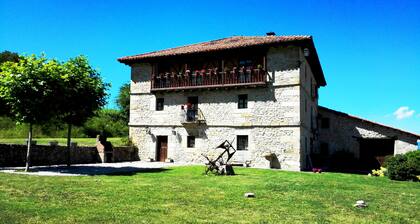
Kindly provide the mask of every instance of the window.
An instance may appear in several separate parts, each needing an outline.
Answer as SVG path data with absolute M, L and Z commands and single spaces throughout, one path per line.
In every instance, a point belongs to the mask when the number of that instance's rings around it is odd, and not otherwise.
M 238 135 L 237 138 L 237 150 L 248 150 L 248 136 L 246 135 Z
M 190 148 L 194 148 L 195 146 L 195 136 L 187 136 L 187 147 Z
M 164 98 L 157 98 L 156 101 L 156 111 L 162 111 L 164 108 Z
M 248 99 L 248 95 L 246 94 L 242 94 L 244 95 L 238 95 L 238 109 L 242 109 L 247 108 Z
M 330 122 L 329 118 L 322 118 L 321 121 L 321 128 L 326 129 L 328 129 L 330 126 Z

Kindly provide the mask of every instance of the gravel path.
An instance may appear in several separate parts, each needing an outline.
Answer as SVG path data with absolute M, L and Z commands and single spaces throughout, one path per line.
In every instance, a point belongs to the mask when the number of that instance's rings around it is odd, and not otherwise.
M 133 174 L 139 172 L 160 172 L 170 167 L 187 165 L 191 164 L 179 163 L 149 162 L 137 161 L 132 162 L 109 163 L 87 164 L 76 164 L 69 167 L 65 165 L 43 166 L 37 166 L 31 167 L 30 172 L 23 172 L 24 168 L 22 167 L 10 167 L 0 168 L 0 172 L 18 174 L 27 175 L 50 176 L 81 176 L 100 175 L 104 175 Z

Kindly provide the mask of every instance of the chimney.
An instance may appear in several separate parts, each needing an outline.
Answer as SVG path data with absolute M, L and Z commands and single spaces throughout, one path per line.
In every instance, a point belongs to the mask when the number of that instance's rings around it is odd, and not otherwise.
M 267 32 L 266 35 L 269 36 L 275 36 L 276 35 L 275 32 Z

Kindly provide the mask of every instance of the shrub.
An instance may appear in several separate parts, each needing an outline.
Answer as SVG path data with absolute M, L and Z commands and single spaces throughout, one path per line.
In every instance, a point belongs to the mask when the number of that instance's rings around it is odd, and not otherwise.
M 375 169 L 371 171 L 373 172 L 368 175 L 370 176 L 377 176 L 382 177 L 386 175 L 387 171 L 387 169 L 381 166 L 380 169 L 375 170 Z
M 420 151 L 412 151 L 405 154 L 399 154 L 394 156 L 387 159 L 385 163 L 387 170 L 387 174 L 390 179 L 395 180 L 408 180 L 417 181 L 419 180 L 417 176 L 420 175 Z

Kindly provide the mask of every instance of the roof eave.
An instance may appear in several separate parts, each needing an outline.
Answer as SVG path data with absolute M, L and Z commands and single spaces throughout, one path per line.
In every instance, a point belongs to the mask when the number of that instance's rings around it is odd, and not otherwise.
M 414 133 L 400 129 L 396 128 L 386 125 L 369 120 L 352 115 L 342 112 L 338 111 L 322 106 L 319 105 L 318 107 L 320 110 L 324 110 L 338 115 L 347 117 L 358 120 L 375 125 L 390 129 L 406 134 L 414 136 L 418 138 L 420 138 L 420 135 L 416 133 Z

